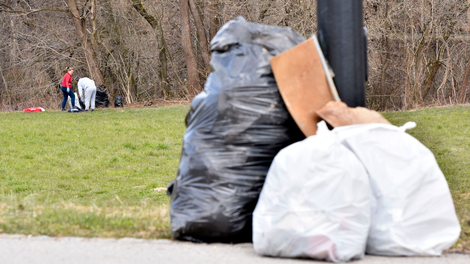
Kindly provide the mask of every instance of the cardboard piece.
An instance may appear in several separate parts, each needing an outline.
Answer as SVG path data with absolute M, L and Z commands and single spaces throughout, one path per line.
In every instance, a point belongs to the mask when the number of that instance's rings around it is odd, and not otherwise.
M 329 101 L 334 101 L 334 97 L 330 88 L 322 61 L 322 54 L 319 54 L 314 38 L 311 38 L 306 41 L 272 58 L 270 61 L 279 90 L 286 105 L 288 110 L 303 133 L 307 137 L 316 134 L 317 129 L 317 125 L 322 119 L 316 112 L 326 105 Z
M 362 107 L 351 108 L 347 106 L 344 102 L 339 101 L 333 102 L 333 101 L 327 103 L 324 107 L 316 112 L 317 114 L 333 127 L 352 125 L 358 124 L 377 123 L 390 124 L 390 122 L 384 118 L 381 114 L 375 111 Z

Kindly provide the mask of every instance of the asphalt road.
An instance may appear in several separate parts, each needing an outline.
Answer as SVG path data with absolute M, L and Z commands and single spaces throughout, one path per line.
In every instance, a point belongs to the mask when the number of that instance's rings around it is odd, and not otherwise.
M 232 264 L 251 263 L 255 264 L 296 263 L 326 263 L 309 260 L 281 259 L 262 257 L 255 254 L 251 244 L 228 245 L 224 244 L 196 244 L 166 240 L 148 240 L 128 238 L 119 239 L 79 238 L 71 237 L 57 238 L 42 236 L 36 237 L 17 235 L 0 235 L 0 264 L 34 264 L 38 263 L 51 264 L 73 264 L 77 263 L 92 264 L 123 264 L 135 263 L 144 264 L 148 263 L 169 264 L 190 264 L 194 263 L 215 264 Z M 374 263 L 389 264 L 441 264 L 445 263 L 460 264 L 470 264 L 470 255 L 452 255 L 431 258 L 419 257 L 406 258 L 402 257 L 388 257 L 366 256 L 363 260 L 351 262 L 357 264 L 370 264 Z

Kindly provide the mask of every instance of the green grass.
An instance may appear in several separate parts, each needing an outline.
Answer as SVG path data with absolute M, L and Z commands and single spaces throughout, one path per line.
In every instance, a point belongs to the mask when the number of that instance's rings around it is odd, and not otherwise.
M 168 206 L 169 200 L 164 189 L 176 175 L 184 130 L 184 118 L 189 106 L 152 109 L 140 109 L 98 110 L 93 113 L 79 113 L 75 114 L 53 111 L 47 111 L 43 113 L 0 113 L 0 229 L 5 233 L 90 236 L 115 237 L 129 236 L 151 238 L 170 236 L 168 221 Z
M 169 199 L 164 190 L 167 185 L 176 175 L 184 130 L 184 118 L 189 106 L 178 106 L 153 109 L 98 110 L 94 113 L 71 114 L 62 112 L 26 113 L 0 113 L 0 228 L 4 233 L 43 234 L 58 236 L 70 235 L 79 236 L 121 237 L 126 236 L 148 238 L 170 237 L 168 210 Z M 467 222 L 470 218 L 470 133 L 470 107 L 452 107 L 427 109 L 405 112 L 388 112 L 383 115 L 394 124 L 400 126 L 409 121 L 415 121 L 418 127 L 407 131 L 419 140 L 433 152 L 448 181 L 463 231 L 457 246 L 470 249 L 470 227 Z

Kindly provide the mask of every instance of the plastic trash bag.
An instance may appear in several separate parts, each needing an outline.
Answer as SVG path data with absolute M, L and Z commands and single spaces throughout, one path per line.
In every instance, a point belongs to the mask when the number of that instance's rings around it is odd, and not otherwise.
M 266 180 L 253 216 L 253 244 L 256 254 L 278 257 L 305 257 L 336 262 L 341 262 L 363 258 L 370 224 L 371 192 L 368 175 L 362 164 L 352 152 L 343 145 L 332 132 L 328 131 L 327 124 L 323 121 L 318 124 L 317 135 L 311 136 L 304 140 L 291 145 L 281 150 L 275 158 L 268 173 Z
M 455 211 L 452 198 L 446 180 L 437 163 L 432 152 L 404 130 L 415 127 L 415 123 L 411 122 L 400 128 L 392 125 L 380 124 L 370 124 L 339 127 L 333 130 L 341 139 L 344 145 L 353 151 L 364 165 L 369 174 L 374 198 L 370 230 L 366 252 L 370 254 L 394 256 L 439 255 L 454 244 L 458 238 L 461 230 Z
M 75 97 L 75 107 L 79 109 L 81 109 L 82 108 L 80 102 L 79 98 L 77 94 L 78 93 L 74 93 Z M 71 109 L 72 109 L 72 104 L 71 99 L 72 98 L 68 97 L 68 103 Z
M 123 99 L 121 95 L 117 95 L 115 98 L 115 102 L 114 106 L 117 107 L 123 107 Z
M 95 107 L 100 108 L 107 108 L 109 105 L 109 98 L 108 94 L 107 89 L 104 85 L 99 85 L 96 90 L 95 103 Z
M 286 109 L 277 87 L 269 62 L 270 58 L 302 42 L 304 38 L 290 29 L 249 23 L 242 18 L 237 18 L 223 26 L 212 41 L 212 55 L 211 64 L 213 71 L 208 78 L 203 92 L 195 97 L 186 119 L 186 129 L 178 173 L 173 187 L 170 212 L 172 234 L 177 239 L 203 242 L 237 242 L 252 241 L 252 213 L 255 207 L 268 170 L 275 155 L 284 147 L 304 138 Z
M 85 109 L 86 107 L 86 106 L 83 99 L 81 97 L 79 100 L 79 104 L 81 109 Z
M 81 109 L 75 108 L 73 109 L 69 109 L 68 112 L 71 113 L 79 113 L 84 112 L 86 111 Z

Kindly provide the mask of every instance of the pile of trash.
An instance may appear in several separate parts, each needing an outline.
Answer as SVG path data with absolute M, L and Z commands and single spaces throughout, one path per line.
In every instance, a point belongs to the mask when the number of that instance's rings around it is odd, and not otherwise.
M 269 59 L 306 40 L 290 29 L 267 26 L 249 23 L 240 18 L 223 26 L 211 42 L 212 56 L 211 63 L 213 71 L 209 76 L 203 92 L 196 96 L 192 102 L 190 110 L 186 118 L 186 128 L 178 174 L 172 188 L 172 196 L 170 216 L 173 235 L 176 239 L 205 242 L 248 242 L 252 240 L 252 214 L 262 188 L 266 175 L 275 156 L 282 148 L 305 138 L 287 111 L 276 84 L 270 65 Z
M 404 131 L 414 127 L 416 123 L 410 122 L 401 127 L 377 123 L 342 126 L 329 131 L 323 120 L 316 135 L 283 149 L 275 158 L 269 172 L 254 214 L 253 227 L 253 244 L 257 254 L 281 257 L 308 257 L 336 262 L 343 262 L 364 257 L 364 253 L 389 256 L 437 256 L 454 244 L 460 235 L 460 227 L 447 183 L 431 151 Z
M 96 90 L 95 105 L 98 108 L 107 108 L 109 105 L 109 98 L 107 89 L 105 85 L 102 84 L 98 86 Z
M 278 75 L 269 64 L 272 58 L 304 42 L 301 36 L 289 29 L 254 24 L 238 18 L 223 26 L 212 41 L 212 72 L 209 76 L 203 92 L 194 98 L 187 116 L 182 153 L 177 176 L 168 189 L 171 199 L 171 229 L 175 239 L 199 242 L 253 242 L 255 253 L 268 256 L 309 258 L 338 262 L 361 259 L 365 253 L 389 256 L 437 256 L 454 244 L 459 237 L 460 227 L 447 183 L 431 151 L 404 131 L 415 127 L 416 123 L 410 122 L 401 127 L 392 126 L 380 113 L 363 108 L 350 108 L 330 94 L 322 98 L 324 92 L 315 92 L 319 97 L 307 99 L 318 102 L 313 110 L 304 97 L 284 87 L 286 81 L 276 82 Z M 292 87 L 301 82 L 296 76 L 290 76 Z M 327 79 L 317 82 L 329 90 Z M 306 107 L 293 107 L 293 102 L 299 102 Z M 325 120 L 311 125 L 316 120 Z
M 100 84 L 97 88 L 96 92 L 95 101 L 95 106 L 98 108 L 107 108 L 109 105 L 109 97 L 106 86 Z M 67 112 L 83 112 L 85 109 L 85 103 L 83 99 L 79 97 L 77 93 L 73 93 L 75 94 L 75 108 L 72 107 L 71 97 L 68 98 L 68 103 L 71 109 Z M 121 99 L 121 106 L 119 107 L 122 107 L 122 96 Z

